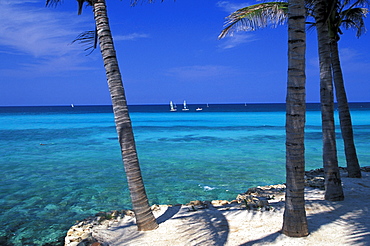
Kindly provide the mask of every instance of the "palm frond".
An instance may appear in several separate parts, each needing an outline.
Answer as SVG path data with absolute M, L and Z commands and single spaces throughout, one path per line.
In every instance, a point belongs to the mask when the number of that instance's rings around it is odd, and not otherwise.
M 94 2 L 94 0 L 77 0 L 78 4 L 78 15 L 81 15 L 82 13 L 82 9 L 85 2 L 87 6 L 93 6 Z
M 347 8 L 351 9 L 352 8 L 359 7 L 368 8 L 370 4 L 370 1 L 368 0 L 357 0 L 355 1 L 351 4 L 352 1 L 350 0 L 342 0 L 345 1 L 341 4 L 344 6 L 350 6 Z
M 243 8 L 236 11 L 231 14 L 226 18 L 225 27 L 219 36 L 219 39 L 223 38 L 227 35 L 231 35 L 235 31 L 253 31 L 270 25 L 273 27 L 284 24 L 286 22 L 288 9 L 288 2 L 271 2 L 258 4 Z
M 357 37 L 361 36 L 366 30 L 364 19 L 368 13 L 368 9 L 364 8 L 351 8 L 353 9 L 348 9 L 342 12 L 341 15 L 342 19 L 341 24 L 344 28 L 349 29 L 354 29 L 357 31 L 356 34 Z
M 89 55 L 96 49 L 98 41 L 97 36 L 97 31 L 95 30 L 93 31 L 86 31 L 78 35 L 72 42 L 72 44 L 77 42 L 82 45 L 87 46 L 84 50 L 85 51 L 89 51 L 87 55 Z
M 62 0 L 46 0 L 46 4 L 47 8 L 49 6 L 55 6 L 62 2 Z

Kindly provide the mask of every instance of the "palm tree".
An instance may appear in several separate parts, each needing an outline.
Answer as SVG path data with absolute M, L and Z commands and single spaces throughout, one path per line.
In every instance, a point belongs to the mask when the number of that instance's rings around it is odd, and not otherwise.
M 304 190 L 305 153 L 304 138 L 305 116 L 306 107 L 305 98 L 305 83 L 306 79 L 305 72 L 305 53 L 306 45 L 305 22 L 305 13 L 304 0 L 289 0 L 288 13 L 288 76 L 286 106 L 286 186 L 285 207 L 282 232 L 286 235 L 292 237 L 303 237 L 308 235 L 308 229 L 305 209 Z
M 111 97 L 115 121 L 116 129 L 121 149 L 122 157 L 127 178 L 133 209 L 135 213 L 136 221 L 139 230 L 143 231 L 156 229 L 158 225 L 149 205 L 143 182 L 137 154 L 131 120 L 129 115 L 126 98 L 123 86 L 115 50 L 108 20 L 105 0 L 78 0 L 79 7 L 78 12 L 80 15 L 84 2 L 93 8 L 96 27 L 96 32 L 99 40 L 100 48 L 106 72 L 107 81 Z M 46 5 L 56 4 L 62 0 L 46 0 Z
M 320 69 L 320 92 L 321 108 L 323 140 L 323 157 L 325 177 L 325 200 L 339 201 L 344 199 L 343 189 L 342 188 L 337 156 L 336 142 L 334 118 L 334 105 L 333 84 L 331 64 L 330 46 L 327 21 L 327 13 L 326 11 L 328 8 L 326 0 L 316 0 L 314 7 L 314 14 L 318 38 L 319 59 Z
M 365 32 L 364 18 L 368 12 L 366 8 L 362 8 L 361 6 L 369 6 L 369 0 L 359 0 L 354 2 L 341 0 L 336 2 L 335 7 L 331 12 L 328 19 L 329 35 L 330 41 L 331 57 L 334 81 L 336 96 L 338 104 L 339 117 L 347 165 L 348 176 L 352 178 L 361 178 L 361 172 L 354 142 L 353 133 L 352 122 L 344 85 L 344 81 L 339 56 L 338 47 L 339 35 L 342 34 L 341 27 L 348 29 L 351 28 L 358 30 L 356 36 L 359 37 Z
M 369 5 L 369 0 L 359 0 L 354 3 L 350 5 L 349 1 L 337 2 L 338 6 L 330 9 L 331 13 L 330 18 L 328 22 L 331 41 L 331 58 L 334 80 L 336 96 L 338 104 L 340 123 L 345 152 L 348 174 L 349 177 L 356 178 L 361 178 L 361 173 L 354 142 L 353 132 L 351 118 L 339 59 L 338 46 L 339 34 L 343 34 L 339 28 L 343 25 L 346 29 L 351 28 L 357 29 L 358 38 L 364 31 L 364 23 L 363 19 L 368 9 L 356 7 L 359 5 Z M 239 29 L 248 31 L 267 26 L 268 23 L 274 26 L 285 23 L 288 4 L 287 2 L 268 2 L 250 6 L 245 8 L 240 9 L 228 16 L 227 27 L 221 33 L 219 38 L 222 38 L 239 28 Z M 315 0 L 305 0 L 309 11 L 313 16 L 313 10 L 310 10 L 314 4 Z M 344 10 L 347 5 L 351 6 Z
M 324 14 L 326 14 L 326 9 L 319 8 L 313 12 L 315 17 L 318 36 L 320 65 L 320 91 L 322 118 L 323 146 L 323 159 L 325 174 L 325 199 L 330 200 L 343 200 L 343 193 L 338 165 L 335 134 L 334 113 L 334 104 L 332 80 L 330 49 L 329 43 L 328 28 Z M 228 27 L 220 34 L 220 38 L 224 36 L 238 25 L 247 26 L 250 30 L 254 30 L 258 28 L 264 27 L 271 23 L 273 26 L 284 23 L 287 3 L 283 2 L 273 2 L 272 4 L 265 3 L 248 7 L 235 12 L 228 17 L 229 19 Z M 314 6 L 321 6 L 316 0 Z M 245 22 L 240 23 L 241 17 Z
M 305 172 L 304 141 L 305 111 L 306 107 L 305 100 L 305 49 L 306 45 L 305 26 L 305 14 L 304 1 L 300 0 L 293 0 L 288 3 L 284 2 L 279 2 L 263 3 L 254 5 L 237 10 L 228 17 L 229 20 L 226 27 L 218 37 L 223 38 L 239 27 L 241 30 L 248 31 L 254 30 L 265 27 L 270 24 L 274 26 L 285 23 L 288 16 L 288 34 L 289 38 L 288 43 L 288 79 L 286 105 L 286 184 L 287 188 L 286 195 L 286 204 L 284 214 L 283 233 L 292 237 L 300 237 L 307 236 L 308 232 L 304 198 L 304 170 Z

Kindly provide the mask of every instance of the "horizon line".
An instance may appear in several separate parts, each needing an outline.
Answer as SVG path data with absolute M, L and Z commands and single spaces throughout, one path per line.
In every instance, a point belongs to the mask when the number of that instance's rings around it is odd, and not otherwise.
M 87 107 L 92 106 L 90 107 L 97 106 L 112 106 L 112 104 L 57 104 L 55 105 L 0 105 L 0 107 L 4 108 L 5 107 L 70 107 L 73 105 L 73 107 Z M 244 102 L 246 103 L 239 102 L 219 103 L 215 102 L 217 103 L 188 103 L 188 105 L 233 105 L 244 104 L 248 105 L 267 104 L 286 104 L 286 102 Z M 140 103 L 136 104 L 128 104 L 128 106 L 162 106 L 169 105 L 166 103 Z M 370 102 L 360 101 L 354 101 L 352 102 L 348 102 L 349 104 L 354 103 L 370 103 Z M 306 102 L 306 104 L 320 104 L 320 102 Z M 338 102 L 334 102 L 335 105 Z

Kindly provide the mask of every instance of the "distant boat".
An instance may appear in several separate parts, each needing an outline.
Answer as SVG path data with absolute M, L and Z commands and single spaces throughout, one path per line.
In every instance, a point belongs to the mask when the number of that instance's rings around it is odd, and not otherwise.
M 203 109 L 199 107 L 195 109 L 197 110 L 195 111 L 202 111 Z
M 209 104 L 207 102 L 207 107 L 209 107 Z
M 170 111 L 175 112 L 173 111 L 177 111 L 177 110 L 174 106 L 172 101 L 170 101 Z
M 71 104 L 72 109 L 74 106 L 74 104 Z
M 188 111 L 189 109 L 187 107 L 186 102 L 184 99 L 183 105 L 183 109 L 181 110 L 185 111 Z

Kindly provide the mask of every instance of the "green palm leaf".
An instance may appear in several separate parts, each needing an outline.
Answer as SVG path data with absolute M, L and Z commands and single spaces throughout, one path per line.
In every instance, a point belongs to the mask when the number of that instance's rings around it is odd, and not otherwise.
M 225 24 L 225 27 L 219 36 L 219 40 L 229 34 L 231 34 L 235 31 L 252 31 L 272 25 L 274 27 L 285 24 L 287 18 L 288 4 L 289 3 L 281 1 L 282 2 L 271 2 L 258 4 L 246 7 L 238 10 L 233 13 L 226 18 L 227 20 Z

